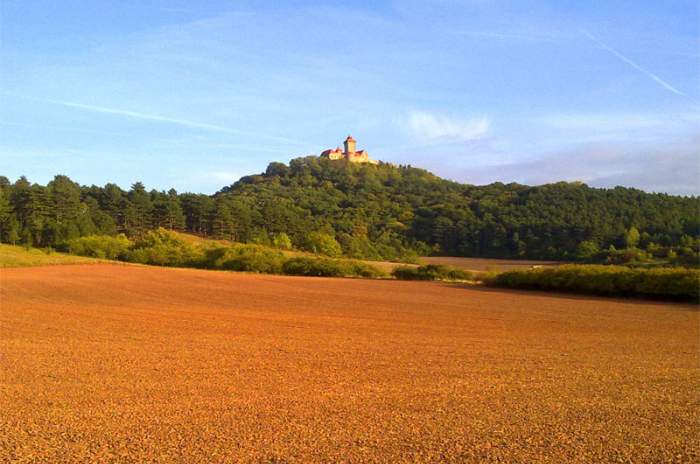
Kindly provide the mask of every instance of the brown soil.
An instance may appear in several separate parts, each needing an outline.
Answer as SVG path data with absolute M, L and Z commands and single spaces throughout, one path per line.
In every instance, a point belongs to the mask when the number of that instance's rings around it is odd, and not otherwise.
M 0 461 L 21 462 L 529 462 L 697 462 L 700 457 L 700 370 L 698 364 L 700 320 L 696 306 L 504 291 L 436 283 L 285 277 L 101 264 L 0 270 Z
M 437 264 L 448 265 L 467 270 L 478 271 L 503 271 L 524 269 L 528 269 L 534 266 L 557 266 L 565 263 L 553 261 L 519 260 L 499 259 L 477 258 L 451 257 L 423 257 L 420 259 L 422 264 Z

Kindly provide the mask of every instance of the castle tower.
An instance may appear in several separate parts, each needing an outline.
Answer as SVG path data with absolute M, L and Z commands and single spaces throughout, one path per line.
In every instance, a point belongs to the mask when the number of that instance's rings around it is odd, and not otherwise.
M 344 149 L 345 147 L 344 156 L 349 157 L 355 153 L 356 149 L 356 143 L 355 139 L 352 138 L 352 136 L 348 136 L 344 142 Z

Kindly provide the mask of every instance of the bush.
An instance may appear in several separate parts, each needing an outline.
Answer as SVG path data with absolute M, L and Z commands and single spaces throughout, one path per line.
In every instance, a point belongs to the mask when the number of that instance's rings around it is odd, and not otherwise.
M 630 296 L 698 301 L 700 292 L 700 271 L 694 269 L 678 268 L 654 268 L 648 269 L 598 265 L 565 265 L 558 267 L 510 271 L 499 274 L 487 282 L 493 285 L 513 288 L 549 290 L 617 296 Z
M 404 280 L 427 280 L 431 281 L 440 280 L 454 281 L 463 280 L 472 280 L 473 274 L 467 271 L 444 265 L 431 265 L 433 264 L 416 267 L 404 266 L 400 266 L 394 269 L 392 273 L 397 279 Z
M 178 266 L 185 267 L 192 266 L 201 261 L 201 253 L 191 244 L 181 239 L 177 235 L 162 228 L 156 230 L 147 232 L 143 237 L 136 241 L 132 248 L 126 255 L 126 260 L 132 262 L 155 265 L 166 266 Z
M 321 232 L 312 232 L 306 237 L 305 249 L 314 253 L 318 253 L 333 257 L 340 256 L 342 255 L 342 249 L 340 245 L 332 235 Z
M 282 232 L 277 234 L 273 237 L 272 243 L 274 247 L 279 249 L 288 250 L 292 249 L 292 242 L 289 236 L 286 233 Z
M 69 253 L 78 255 L 106 259 L 125 259 L 128 251 L 133 244 L 125 235 L 121 234 L 116 236 L 92 235 L 73 239 L 68 242 Z
M 349 277 L 353 276 L 362 277 L 378 277 L 383 275 L 379 270 L 372 266 L 358 261 L 348 260 L 336 260 L 325 258 L 303 257 L 291 258 L 284 264 L 283 269 L 284 273 L 291 275 L 314 276 L 339 277 Z
M 203 260 L 200 264 L 201 267 L 237 271 L 278 274 L 282 272 L 282 267 L 286 258 L 281 252 L 267 248 L 263 246 L 250 244 L 246 245 L 237 245 L 207 250 Z

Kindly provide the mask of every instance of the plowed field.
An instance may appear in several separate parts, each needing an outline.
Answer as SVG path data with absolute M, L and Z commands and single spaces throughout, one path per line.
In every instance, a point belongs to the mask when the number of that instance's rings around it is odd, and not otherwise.
M 700 320 L 696 306 L 494 290 L 436 283 L 287 277 L 98 264 L 0 270 L 0 461 L 21 462 L 485 462 L 699 462 L 700 370 L 698 363 Z

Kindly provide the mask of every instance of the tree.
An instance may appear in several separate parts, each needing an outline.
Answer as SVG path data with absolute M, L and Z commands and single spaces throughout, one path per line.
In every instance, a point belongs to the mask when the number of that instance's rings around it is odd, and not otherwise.
M 64 246 L 68 241 L 81 235 L 81 231 L 88 234 L 95 230 L 88 213 L 88 209 L 81 201 L 81 193 L 80 186 L 70 180 L 67 176 L 57 175 L 52 181 L 47 184 L 46 193 L 51 205 L 48 212 L 49 220 L 46 225 L 47 245 L 54 245 Z
M 6 234 L 5 238 L 8 243 L 15 245 L 20 239 L 20 229 L 19 224 L 15 217 L 11 216 L 6 230 Z
M 9 237 L 9 233 L 11 225 L 11 221 L 16 220 L 12 211 L 12 207 L 8 197 L 6 189 L 0 188 L 0 241 L 6 242 L 10 242 Z
M 168 192 L 168 196 L 166 212 L 166 221 L 167 225 L 170 230 L 184 230 L 185 226 L 185 218 L 176 189 L 170 189 Z
M 211 232 L 214 237 L 222 239 L 233 239 L 234 221 L 230 210 L 226 202 L 224 197 L 218 197 L 215 203 L 212 211 L 211 224 Z
M 625 236 L 625 243 L 628 248 L 634 248 L 638 245 L 640 238 L 640 234 L 637 228 L 633 226 L 630 227 Z
M 578 246 L 577 250 L 576 257 L 581 260 L 589 260 L 595 257 L 600 251 L 597 243 L 593 241 L 582 241 Z
M 138 235 L 150 229 L 152 225 L 152 204 L 149 193 L 145 189 L 144 185 L 140 182 L 136 182 L 131 188 L 128 194 L 128 197 L 133 209 L 130 213 L 131 218 L 131 230 L 132 234 Z
M 115 184 L 109 183 L 102 189 L 102 194 L 100 197 L 100 206 L 105 212 L 111 216 L 119 231 L 124 232 L 126 231 L 129 225 L 126 219 L 126 212 L 129 208 L 129 201 L 122 189 Z
M 210 196 L 199 194 L 186 193 L 179 196 L 185 219 L 186 230 L 199 234 L 205 235 L 209 232 L 210 226 L 210 220 L 212 216 L 214 207 L 214 201 Z
M 48 193 L 52 202 L 52 215 L 54 220 L 60 224 L 65 224 L 76 220 L 81 213 L 80 186 L 70 180 L 67 176 L 57 175 L 47 186 Z
M 288 250 L 292 248 L 292 242 L 288 235 L 283 232 L 275 234 L 272 242 L 274 247 L 279 249 Z
M 318 253 L 333 257 L 340 256 L 342 253 L 342 249 L 340 245 L 332 235 L 321 232 L 312 232 L 307 236 L 306 249 L 315 253 Z
M 20 242 L 54 247 L 74 235 L 125 233 L 138 236 L 157 227 L 248 242 L 271 243 L 284 232 L 295 246 L 335 255 L 339 243 L 344 254 L 358 258 L 403 259 L 434 252 L 466 256 L 571 260 L 594 254 L 595 247 L 644 247 L 653 242 L 665 251 L 672 249 L 689 264 L 698 247 L 700 198 L 647 193 L 630 188 L 598 189 L 579 183 L 562 182 L 534 187 L 499 183 L 482 186 L 465 185 L 441 179 L 427 171 L 407 166 L 366 166 L 307 157 L 292 160 L 288 165 L 273 162 L 263 174 L 244 177 L 213 195 L 156 191 L 146 192 L 142 183 L 135 183 L 127 193 L 116 185 L 80 187 L 65 176 L 57 176 L 45 187 L 21 178 L 12 184 L 0 175 L 1 196 L 8 197 Z M 0 240 L 9 241 L 7 214 L 0 211 L 5 230 L 0 230 Z M 326 235 L 323 239 L 309 239 L 313 232 Z M 604 258 L 602 252 L 592 259 Z

